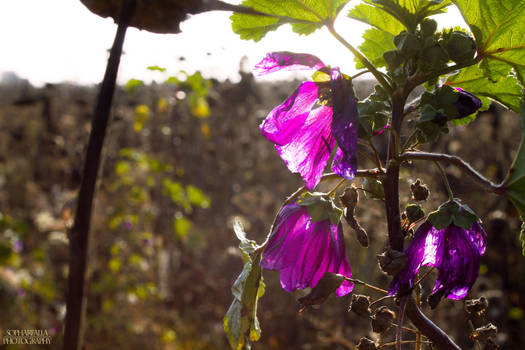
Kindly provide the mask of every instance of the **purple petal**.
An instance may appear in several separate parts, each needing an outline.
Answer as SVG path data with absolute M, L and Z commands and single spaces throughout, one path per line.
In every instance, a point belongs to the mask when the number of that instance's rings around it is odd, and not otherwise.
M 389 288 L 389 294 L 393 295 L 397 293 L 402 285 L 407 285 L 411 288 L 418 272 L 423 263 L 430 264 L 434 264 L 436 260 L 437 252 L 439 245 L 439 235 L 437 235 L 437 230 L 432 226 L 430 222 L 424 222 L 418 229 L 414 235 L 414 238 L 408 247 L 405 251 L 407 257 L 407 261 L 404 269 L 399 274 L 395 276 Z
M 407 258 L 407 264 L 402 272 L 393 279 L 389 289 L 389 294 L 393 295 L 404 285 L 413 286 L 414 280 L 421 266 L 430 266 L 438 268 L 438 277 L 435 283 L 432 295 L 445 296 L 451 299 L 460 299 L 464 298 L 474 283 L 478 275 L 481 256 L 485 251 L 487 235 L 479 223 L 474 223 L 470 229 L 466 230 L 455 225 L 451 225 L 442 230 L 438 230 L 426 221 L 417 231 L 413 240 L 405 251 Z
M 334 172 L 347 179 L 353 179 L 357 168 L 357 159 L 356 154 L 358 126 L 358 113 L 357 102 L 350 88 L 340 73 L 338 67 L 331 70 L 331 77 L 333 112 L 333 118 L 331 126 L 332 133 L 339 147 L 335 156 L 332 166 Z
M 281 52 L 274 52 L 270 53 L 260 62 L 254 67 L 254 72 L 258 75 L 263 75 L 281 70 L 317 70 L 327 66 L 321 60 L 312 54 L 299 54 L 286 51 Z
M 335 143 L 330 128 L 332 109 L 324 105 L 312 110 L 317 99 L 318 93 L 317 85 L 312 82 L 303 82 L 285 102 L 272 110 L 268 116 L 260 126 L 262 134 L 269 140 L 276 144 L 277 151 L 286 164 L 290 171 L 300 173 L 305 182 L 308 189 L 314 188 L 318 184 Z
M 484 251 L 486 242 L 485 239 L 479 230 L 484 231 L 476 222 L 471 229 L 467 230 L 453 225 L 445 228 L 443 244 L 443 258 L 442 263 L 438 267 L 439 273 L 432 294 L 442 293 L 451 299 L 461 299 L 465 297 L 477 278 L 479 271 L 481 255 L 480 248 Z
M 312 222 L 306 208 L 295 204 L 291 204 L 284 207 L 278 215 L 274 229 L 263 254 L 260 264 L 264 269 L 280 270 L 280 278 L 282 287 L 289 292 L 310 287 L 314 288 L 326 272 L 338 273 L 351 278 L 351 271 L 347 258 L 341 223 L 335 227 L 330 221 Z M 352 291 L 354 285 L 346 280 L 336 291 L 337 297 L 345 295 Z
M 458 110 L 458 118 L 462 118 L 467 116 L 477 111 L 483 105 L 480 99 L 471 93 L 460 88 L 455 88 L 459 93 L 458 99 L 455 103 L 456 107 Z

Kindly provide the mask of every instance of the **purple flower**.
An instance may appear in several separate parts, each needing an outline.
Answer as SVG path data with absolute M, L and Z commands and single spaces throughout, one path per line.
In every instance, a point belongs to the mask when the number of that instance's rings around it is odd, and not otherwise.
M 459 92 L 459 96 L 457 102 L 456 100 L 455 105 L 458 111 L 458 115 L 455 119 L 459 119 L 467 116 L 477 111 L 483 105 L 480 99 L 471 93 L 460 88 L 455 88 L 455 90 Z
M 319 182 L 327 162 L 333 149 L 337 147 L 332 167 L 333 171 L 347 179 L 353 179 L 357 167 L 356 148 L 358 125 L 358 117 L 357 102 L 350 87 L 338 69 L 333 67 L 330 71 L 330 81 L 317 83 L 309 81 L 303 82 L 283 103 L 272 110 L 260 126 L 261 132 L 267 139 L 274 143 L 279 154 L 286 164 L 290 171 L 299 173 L 305 181 L 308 189 L 315 187 Z M 322 61 L 313 55 L 284 52 L 269 53 L 255 68 L 260 75 L 284 69 L 316 69 L 327 68 Z
M 428 220 L 418 228 L 413 240 L 405 251 L 407 262 L 404 268 L 393 280 L 389 289 L 390 296 L 397 293 L 403 285 L 413 286 L 415 278 L 421 266 L 431 266 L 438 269 L 438 276 L 429 300 L 434 299 L 438 301 L 442 296 L 458 300 L 464 298 L 474 283 L 478 275 L 481 256 L 485 253 L 487 234 L 478 222 L 474 222 L 468 230 L 452 224 L 442 229 L 436 229 Z
M 314 223 L 309 214 L 307 207 L 294 203 L 283 207 L 276 219 L 275 225 L 262 256 L 260 264 L 262 268 L 272 270 L 280 270 L 280 279 L 283 289 L 290 292 L 295 290 L 310 287 L 314 288 L 326 272 L 336 273 L 351 278 L 351 270 L 346 255 L 346 251 L 341 222 L 335 225 L 328 219 Z M 338 297 L 343 296 L 351 292 L 353 288 L 353 283 L 346 281 L 335 291 Z

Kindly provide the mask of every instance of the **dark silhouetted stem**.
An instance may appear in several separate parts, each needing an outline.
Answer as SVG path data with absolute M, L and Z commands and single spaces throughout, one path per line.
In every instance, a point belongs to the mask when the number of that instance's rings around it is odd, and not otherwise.
M 409 295 L 407 302 L 406 309 L 406 313 L 409 318 L 419 331 L 429 339 L 438 349 L 443 350 L 461 350 L 461 348 L 451 340 L 449 336 L 445 333 L 430 320 L 424 315 L 417 305 L 413 297 Z
M 82 180 L 78 196 L 78 203 L 75 215 L 74 223 L 69 235 L 70 243 L 70 254 L 65 329 L 63 350 L 80 350 L 82 347 L 84 318 L 86 302 L 85 297 L 85 288 L 86 270 L 88 257 L 89 235 L 91 216 L 94 196 L 101 160 L 101 155 L 116 83 L 116 79 L 126 31 L 135 8 L 135 0 L 124 0 L 118 22 L 118 27 L 114 42 L 111 49 L 104 78 L 97 99 L 84 165 Z
M 399 156 L 398 160 L 402 161 L 411 160 L 419 160 L 442 161 L 454 165 L 473 179 L 486 190 L 502 195 L 504 190 L 502 185 L 498 185 L 487 179 L 473 168 L 472 166 L 459 157 L 446 154 L 422 152 L 406 152 Z
M 401 228 L 399 202 L 399 170 L 400 160 L 404 160 L 403 156 L 411 153 L 404 153 L 402 157 L 396 154 L 398 148 L 399 137 L 391 137 L 393 144 L 389 145 L 389 161 L 387 165 L 387 170 L 386 177 L 383 181 L 387 219 L 389 241 L 391 249 L 403 251 L 404 239 Z M 446 334 L 421 312 L 421 311 L 410 294 L 406 303 L 406 314 L 420 332 L 424 335 L 440 350 L 461 350 Z M 394 91 L 392 98 L 392 126 L 391 135 L 400 135 L 401 127 L 404 116 L 404 111 L 406 99 L 413 87 L 408 85 L 401 89 Z

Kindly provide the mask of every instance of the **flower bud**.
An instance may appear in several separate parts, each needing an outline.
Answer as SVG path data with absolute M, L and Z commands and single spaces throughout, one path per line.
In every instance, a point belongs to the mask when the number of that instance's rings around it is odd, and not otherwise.
M 385 306 L 382 306 L 377 309 L 372 317 L 371 316 L 372 322 L 372 328 L 374 332 L 378 333 L 382 333 L 390 328 L 395 317 L 395 313 L 389 309 Z
M 498 328 L 491 323 L 487 324 L 487 325 L 474 329 L 471 334 L 471 338 L 474 340 L 482 341 L 484 342 L 489 340 L 490 339 L 494 340 L 496 339 Z
M 450 36 L 446 42 L 446 46 L 445 47 L 450 57 L 454 62 L 459 63 L 467 61 L 473 58 L 476 51 L 476 45 L 473 39 L 466 33 L 459 31 L 455 31 L 450 34 Z
M 357 349 L 360 350 L 377 350 L 377 348 L 375 344 L 371 339 L 364 337 L 363 336 L 360 340 L 358 346 L 357 344 Z
M 465 303 L 465 309 L 467 313 L 471 314 L 484 313 L 488 307 L 488 301 L 485 297 L 481 297 L 478 299 L 467 300 Z
M 421 219 L 425 216 L 425 214 L 421 207 L 422 206 L 420 206 L 416 204 L 408 204 L 405 209 L 406 216 L 408 221 L 411 223 L 413 223 Z
M 349 311 L 353 311 L 355 313 L 360 316 L 368 316 L 372 313 L 369 307 L 370 305 L 370 298 L 369 296 L 361 295 L 354 295 L 356 294 L 352 295 L 352 300 L 350 306 Z
M 411 184 L 410 186 L 412 194 L 412 198 L 416 201 L 425 201 L 428 197 L 430 193 L 429 189 L 428 189 L 427 185 L 423 184 L 420 179 L 417 179 L 416 182 Z
M 393 50 L 389 51 L 386 51 L 383 55 L 383 57 L 386 63 L 389 70 L 393 70 L 400 66 L 403 62 L 403 58 L 402 56 L 398 50 Z
M 389 275 L 395 275 L 399 273 L 404 267 L 406 263 L 406 258 L 405 253 L 394 250 L 389 249 L 384 252 L 376 256 L 381 270 Z
M 437 28 L 437 23 L 435 20 L 431 19 L 426 19 L 420 24 L 421 32 L 423 35 L 424 36 L 429 36 L 434 34 Z
M 405 31 L 394 37 L 394 43 L 398 49 L 404 56 L 409 57 L 413 57 L 417 55 L 421 48 L 421 44 L 417 36 L 411 33 Z
M 455 104 L 458 111 L 457 117 L 450 119 L 459 119 L 467 116 L 477 111 L 483 105 L 480 99 L 474 95 L 460 88 L 455 88 L 459 93 L 459 97 Z

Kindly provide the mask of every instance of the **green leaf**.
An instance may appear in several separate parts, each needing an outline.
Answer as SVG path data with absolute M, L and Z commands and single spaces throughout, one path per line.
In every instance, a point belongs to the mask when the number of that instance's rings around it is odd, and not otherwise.
M 256 252 L 254 257 L 249 259 L 245 264 L 243 270 L 232 287 L 232 292 L 234 299 L 223 320 L 223 326 L 232 349 L 239 350 L 248 347 L 249 341 L 256 341 L 260 338 L 261 332 L 260 326 L 257 317 L 257 301 L 264 293 L 264 283 L 262 279 L 262 271 L 259 264 L 262 252 L 260 250 Z
M 384 52 L 397 49 L 396 48 L 393 42 L 394 36 L 387 32 L 374 28 L 366 30 L 363 35 L 364 42 L 358 47 L 363 54 L 377 67 L 382 67 L 387 65 L 383 57 Z M 365 68 L 359 59 L 354 58 L 356 65 L 356 69 L 361 69 Z
M 444 13 L 447 6 L 451 5 L 451 0 L 369 0 L 364 0 L 364 2 L 378 8 L 393 17 L 411 32 L 415 32 L 417 25 L 424 19 L 429 16 L 437 14 Z M 377 19 L 369 19 L 369 21 L 377 22 Z M 399 31 L 391 34 L 397 35 Z M 358 14 L 361 18 L 362 14 Z M 357 14 L 352 13 L 353 16 Z
M 525 2 L 521 0 L 486 0 L 482 1 L 460 0 L 454 0 L 475 37 L 479 55 L 483 56 L 484 62 L 481 66 L 491 78 L 495 80 L 507 76 L 513 67 L 521 84 L 525 86 Z
M 522 220 L 525 221 L 525 129 L 522 129 L 522 139 L 518 151 L 504 182 L 505 194 L 511 201 L 514 204 L 520 215 Z M 521 114 L 522 128 L 525 123 L 525 95 L 521 102 Z
M 234 32 L 240 35 L 241 39 L 258 41 L 264 37 L 267 33 L 276 29 L 281 25 L 287 23 L 291 23 L 294 32 L 305 35 L 310 34 L 325 24 L 326 22 L 334 19 L 342 8 L 349 0 L 283 0 L 279 1 L 271 0 L 243 0 L 242 5 L 261 13 L 261 15 L 256 14 L 234 13 L 230 18 L 232 22 L 232 28 Z
M 154 66 L 148 66 L 147 69 L 153 71 L 165 72 L 166 70 L 166 68 L 161 67 L 157 65 L 152 65 Z
M 461 70 L 459 73 L 453 76 L 449 77 L 446 83 L 448 85 L 460 87 L 479 97 L 486 97 L 498 102 L 510 109 L 517 112 L 519 111 L 519 102 L 522 95 L 520 87 L 517 80 L 511 76 L 507 76 L 500 79 L 494 83 L 476 66 L 471 66 Z
M 174 230 L 177 238 L 184 238 L 189 232 L 192 226 L 193 225 L 191 221 L 186 218 L 182 216 L 178 216 L 176 215 L 174 219 Z
M 139 87 L 144 85 L 144 82 L 141 80 L 131 78 L 125 85 L 125 89 L 128 93 L 132 93 L 133 92 Z
M 377 7 L 365 4 L 360 4 L 355 7 L 349 11 L 348 16 L 353 19 L 366 23 L 386 33 L 391 34 L 391 39 L 402 31 L 406 29 L 406 27 L 394 17 L 392 15 Z
M 453 223 L 455 225 L 468 230 L 474 222 L 478 221 L 477 215 L 473 212 L 471 208 L 461 203 L 457 198 L 452 201 L 445 202 L 435 211 L 429 215 L 428 219 L 436 229 L 442 229 Z

